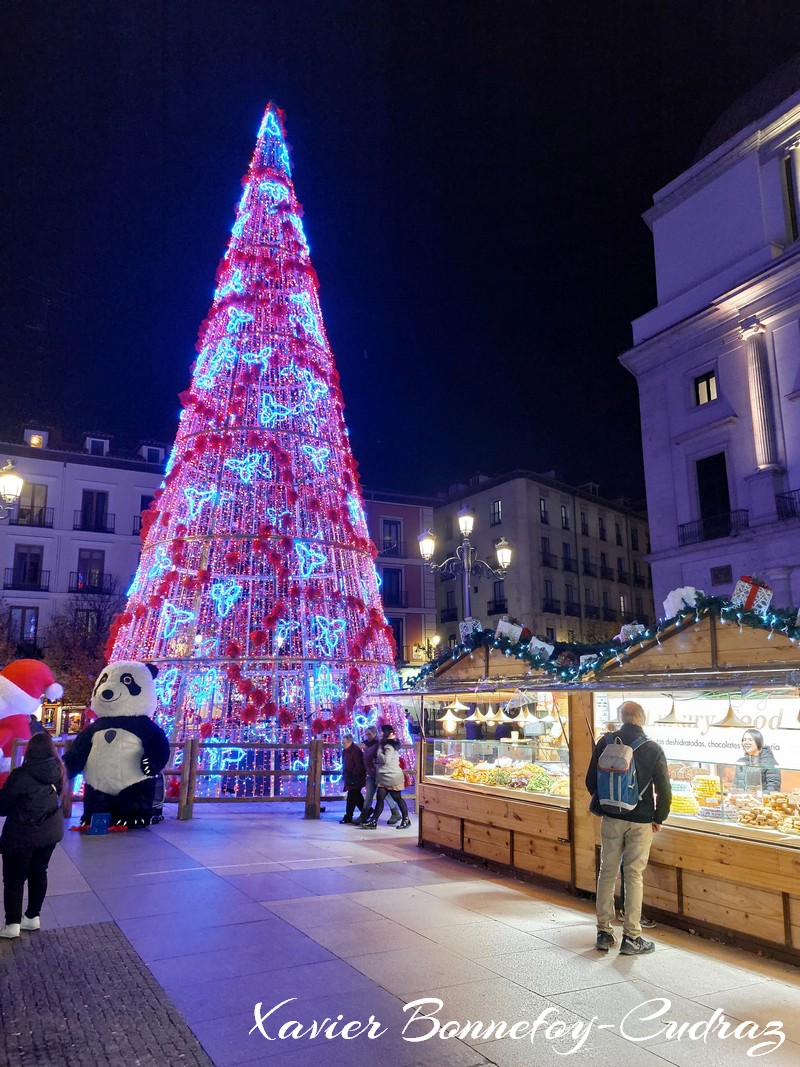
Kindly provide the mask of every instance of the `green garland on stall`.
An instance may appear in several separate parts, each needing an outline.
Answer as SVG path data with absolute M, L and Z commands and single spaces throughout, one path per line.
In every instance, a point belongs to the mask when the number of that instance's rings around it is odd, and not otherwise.
M 560 682 L 577 682 L 615 660 L 621 664 L 631 652 L 654 640 L 659 643 L 661 635 L 691 618 L 698 622 L 706 614 L 716 614 L 722 624 L 732 622 L 741 628 L 745 625 L 752 628 L 785 634 L 792 641 L 800 641 L 799 613 L 794 609 L 769 609 L 763 614 L 732 603 L 729 599 L 698 594 L 694 605 L 688 605 L 671 619 L 659 621 L 624 642 L 615 639 L 597 644 L 554 642 L 552 654 L 545 659 L 536 649 L 530 650 L 530 641 L 542 642 L 543 638 L 531 638 L 525 642 L 511 643 L 507 637 L 498 637 L 493 630 L 484 629 L 444 651 L 406 683 L 409 689 L 423 688 L 427 679 L 446 663 L 484 648 L 526 662 L 532 670 L 539 671 Z

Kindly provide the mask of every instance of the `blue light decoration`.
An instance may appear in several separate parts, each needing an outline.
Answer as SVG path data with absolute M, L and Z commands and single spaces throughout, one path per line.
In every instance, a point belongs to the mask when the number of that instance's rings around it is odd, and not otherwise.
M 323 662 L 315 670 L 310 680 L 310 684 L 317 704 L 321 707 L 331 706 L 344 699 L 346 692 L 345 688 L 335 682 L 329 665 Z
M 210 668 L 200 672 L 190 679 L 187 685 L 188 696 L 197 708 L 213 703 L 219 686 L 219 675 L 216 668 Z
M 247 312 L 237 307 L 232 307 L 228 309 L 229 316 L 226 331 L 231 334 L 240 332 L 244 326 L 254 320 L 254 316 L 251 312 Z
M 327 562 L 327 555 L 318 546 L 299 540 L 295 540 L 294 544 L 300 567 L 300 576 L 305 579 L 309 579 L 316 570 Z
M 215 295 L 215 301 L 233 293 L 240 295 L 245 292 L 245 286 L 242 275 L 242 271 L 238 268 L 234 268 L 228 281 L 223 285 L 219 287 Z
M 305 384 L 306 390 L 311 407 L 306 407 L 305 410 L 310 410 L 319 401 L 327 395 L 329 391 L 328 387 L 324 382 L 317 378 L 307 369 L 297 369 L 297 378 Z
M 165 546 L 162 544 L 156 547 L 153 553 L 151 564 L 147 572 L 147 581 L 151 582 L 158 581 L 163 574 L 170 568 L 170 560 Z
M 203 507 L 207 504 L 211 503 L 217 496 L 217 490 L 213 487 L 199 488 L 191 485 L 184 488 L 183 494 L 188 504 L 189 511 L 188 512 L 190 518 L 196 518 L 200 513 Z
M 250 366 L 256 366 L 260 365 L 265 372 L 268 368 L 268 362 L 272 354 L 273 350 L 271 346 L 264 346 L 258 351 L 241 353 L 241 362 Z
M 241 237 L 244 231 L 247 221 L 250 217 L 250 212 L 241 214 L 237 219 L 232 228 L 232 237 L 237 238 Z
M 295 232 L 296 238 L 300 244 L 304 253 L 308 255 L 310 251 L 301 221 L 295 213 L 291 213 L 286 216 L 288 221 L 292 224 Z
M 268 206 L 269 213 L 276 213 L 278 206 L 282 203 L 289 202 L 289 194 L 287 189 L 282 183 L 272 180 L 267 180 L 260 183 L 259 187 L 259 191 L 267 193 L 269 199 Z
M 163 634 L 165 638 L 169 639 L 173 637 L 179 628 L 188 624 L 193 621 L 195 616 L 193 611 L 176 607 L 174 604 L 168 601 L 163 606 L 161 617 L 163 628 Z
M 232 369 L 235 363 L 237 352 L 228 338 L 224 338 L 217 346 L 205 346 L 198 357 L 195 372 L 194 382 L 195 386 L 204 390 L 214 387 L 217 375 L 224 369 Z
M 316 645 L 325 656 L 333 656 L 346 629 L 346 620 L 338 618 L 331 619 L 326 616 L 314 615 L 313 621 L 317 630 Z
M 293 294 L 290 298 L 295 308 L 293 319 L 296 325 L 302 328 L 305 333 L 313 338 L 321 346 L 325 345 L 321 330 L 319 320 L 316 312 L 312 305 L 310 294 L 306 291 L 298 294 Z
M 252 451 L 240 458 L 232 457 L 225 460 L 224 466 L 234 470 L 239 476 L 242 484 L 250 485 L 256 477 L 269 477 L 271 472 L 268 454 Z
M 219 646 L 219 638 L 214 636 L 202 637 L 198 634 L 195 638 L 195 647 L 194 654 L 196 658 L 207 658 L 216 654 Z
M 365 525 L 365 519 L 363 509 L 361 503 L 354 494 L 348 492 L 346 500 L 352 526 L 358 532 L 364 529 Z
M 272 111 L 268 110 L 265 114 L 259 132 L 259 139 L 269 138 L 269 146 L 275 154 L 276 160 L 287 175 L 291 176 L 291 171 L 289 157 L 277 119 Z
M 217 614 L 221 617 L 226 617 L 243 594 L 242 587 L 232 579 L 225 582 L 216 582 L 210 586 L 209 595 L 214 602 Z
M 268 507 L 266 510 L 267 517 L 271 524 L 276 528 L 280 528 L 284 517 L 291 517 L 291 512 L 285 509 L 281 510 L 280 512 L 274 507 Z
M 277 402 L 272 394 L 266 393 L 262 397 L 259 419 L 260 423 L 267 428 L 274 428 L 278 422 L 284 421 L 293 415 L 292 409 L 285 405 Z
M 325 473 L 326 462 L 330 455 L 330 448 L 323 446 L 314 446 L 306 444 L 302 446 L 301 450 L 309 457 L 313 466 L 318 473 Z
M 356 712 L 354 716 L 354 723 L 357 729 L 363 732 L 370 727 L 377 727 L 377 723 L 378 715 L 377 706 L 372 706 L 367 713 L 363 712 Z
M 179 670 L 175 667 L 169 667 L 160 670 L 154 681 L 154 686 L 159 703 L 165 706 L 171 705 L 179 682 Z

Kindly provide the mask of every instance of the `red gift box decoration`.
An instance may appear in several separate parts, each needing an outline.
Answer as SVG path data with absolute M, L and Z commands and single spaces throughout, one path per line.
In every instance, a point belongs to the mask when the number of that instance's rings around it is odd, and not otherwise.
M 763 614 L 769 606 L 773 595 L 772 589 L 758 579 L 750 576 L 741 576 L 737 582 L 731 597 L 731 602 L 747 611 L 756 611 Z

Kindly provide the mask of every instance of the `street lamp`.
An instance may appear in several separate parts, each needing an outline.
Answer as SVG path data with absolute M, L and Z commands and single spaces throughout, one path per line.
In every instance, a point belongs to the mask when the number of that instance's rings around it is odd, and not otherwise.
M 5 466 L 0 469 L 0 518 L 6 517 L 11 511 L 19 499 L 24 483 L 23 479 L 17 474 L 13 461 L 7 461 Z
M 431 530 L 424 531 L 418 538 L 421 556 L 433 573 L 440 572 L 454 577 L 461 574 L 463 583 L 464 618 L 471 618 L 470 586 L 472 577 L 483 577 L 496 576 L 502 580 L 511 562 L 512 549 L 504 537 L 496 544 L 497 567 L 493 567 L 485 561 L 478 558 L 476 549 L 471 545 L 470 538 L 474 523 L 474 515 L 466 508 L 462 508 L 458 514 L 458 522 L 462 540 L 454 555 L 437 565 L 433 560 L 437 540 Z

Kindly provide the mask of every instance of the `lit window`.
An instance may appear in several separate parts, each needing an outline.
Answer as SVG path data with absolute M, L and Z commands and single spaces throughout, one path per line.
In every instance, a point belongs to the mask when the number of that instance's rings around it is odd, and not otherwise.
M 490 525 L 494 526 L 499 525 L 502 521 L 502 504 L 501 500 L 496 500 L 491 503 L 490 510 Z
M 30 436 L 29 443 L 30 447 L 37 448 L 42 448 L 44 443 L 43 438 L 41 434 L 33 434 Z
M 561 505 L 560 512 L 561 510 L 561 517 L 562 529 L 570 530 L 570 525 L 568 509 L 566 505 Z
M 546 499 L 540 497 L 540 522 L 544 524 L 549 524 L 549 518 L 547 508 L 547 503 Z
M 546 627 L 546 637 L 549 642 L 555 642 L 556 638 L 555 629 L 552 627 Z
M 694 379 L 695 402 L 698 407 L 717 399 L 717 386 L 715 372 L 711 371 Z

